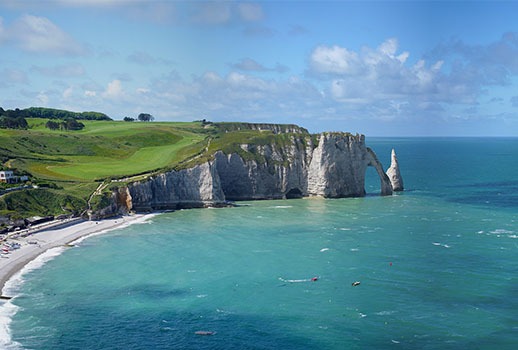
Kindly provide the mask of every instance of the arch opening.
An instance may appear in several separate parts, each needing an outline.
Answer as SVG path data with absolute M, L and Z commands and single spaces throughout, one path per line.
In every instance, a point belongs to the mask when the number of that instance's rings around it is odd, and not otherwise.
M 288 199 L 296 199 L 304 197 L 302 191 L 298 188 L 292 188 L 285 194 L 285 198 Z
M 376 169 L 372 166 L 367 166 L 365 173 L 365 184 L 364 184 L 366 196 L 379 196 L 381 192 L 381 182 L 380 177 Z

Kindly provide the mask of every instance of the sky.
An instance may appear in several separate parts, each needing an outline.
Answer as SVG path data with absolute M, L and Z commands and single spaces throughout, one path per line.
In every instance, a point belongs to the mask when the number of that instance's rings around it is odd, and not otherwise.
M 518 136 L 518 1 L 376 1 L 223 1 L 65 0 L 0 0 L 0 106 L 9 109 L 37 106 L 80 111 L 99 111 L 117 120 L 149 112 L 158 121 L 232 121 L 298 124 L 312 132 L 346 131 L 374 136 Z

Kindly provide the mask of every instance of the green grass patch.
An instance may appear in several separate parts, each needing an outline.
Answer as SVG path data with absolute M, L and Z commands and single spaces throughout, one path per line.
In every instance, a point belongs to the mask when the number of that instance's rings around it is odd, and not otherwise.
M 0 153 L 4 158 L 11 157 L 16 159 L 12 166 L 25 170 L 37 177 L 53 180 L 89 181 L 111 177 L 117 178 L 155 170 L 171 166 L 191 156 L 190 151 L 195 153 L 199 152 L 194 145 L 198 144 L 206 137 L 200 123 L 148 123 L 105 121 L 84 121 L 85 127 L 82 131 L 70 131 L 50 130 L 44 127 L 46 119 L 28 119 L 30 130 L 2 131 L 0 137 L 1 143 L 9 146 L 4 151 L 0 148 Z
M 86 201 L 71 195 L 66 194 L 59 190 L 47 189 L 28 189 L 7 194 L 0 197 L 0 212 L 4 215 L 9 215 L 14 218 L 22 218 L 39 215 L 41 216 L 77 213 L 80 208 L 86 207 Z
M 37 118 L 27 118 L 29 129 L 25 130 L 0 129 L 0 161 L 4 166 L 30 174 L 33 183 L 45 183 L 52 188 L 16 192 L 0 197 L 0 213 L 43 215 L 64 213 L 62 211 L 84 209 L 88 199 L 102 181 L 113 179 L 124 179 L 113 185 L 122 185 L 131 179 L 141 178 L 156 172 L 190 167 L 212 159 L 216 151 L 220 150 L 228 154 L 237 152 L 246 160 L 266 161 L 257 149 L 261 146 L 269 145 L 279 150 L 292 143 L 294 138 L 305 142 L 312 137 L 306 130 L 293 125 L 275 126 L 270 130 L 268 124 L 178 122 L 136 122 L 85 120 L 80 121 L 86 126 L 81 130 L 74 131 L 52 130 L 45 127 L 47 119 Z M 102 207 L 107 199 L 103 196 L 94 200 L 95 207 Z M 288 156 L 283 156 L 282 162 L 289 162 Z M 252 145 L 245 151 L 243 144 Z

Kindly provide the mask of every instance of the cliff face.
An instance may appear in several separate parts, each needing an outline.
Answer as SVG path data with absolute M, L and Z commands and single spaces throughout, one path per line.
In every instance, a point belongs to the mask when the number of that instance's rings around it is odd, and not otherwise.
M 129 210 L 143 211 L 169 209 L 200 207 L 219 204 L 225 201 L 225 197 L 220 184 L 219 177 L 217 173 L 213 162 L 207 162 L 189 169 L 178 171 L 172 171 L 157 175 L 146 180 L 132 183 L 127 186 L 127 190 L 130 201 L 125 201 L 130 205 Z
M 390 180 L 392 187 L 394 191 L 403 191 L 404 188 L 402 176 L 401 176 L 398 162 L 395 151 L 396 150 L 392 149 L 391 156 L 391 164 L 389 168 L 386 173 Z
M 327 198 L 352 197 L 365 196 L 365 173 L 368 166 L 374 166 L 380 178 L 382 195 L 392 195 L 393 185 L 373 151 L 365 145 L 365 136 L 340 133 L 324 133 L 319 136 L 317 145 L 307 133 L 294 133 L 285 138 L 283 142 L 259 145 L 255 144 L 240 144 L 238 151 L 228 154 L 218 150 L 211 161 L 181 171 L 171 171 L 151 177 L 144 181 L 135 182 L 113 192 L 113 203 L 109 210 L 114 212 L 141 211 L 212 206 L 222 204 L 227 200 L 243 200 L 297 198 L 308 196 L 321 196 Z
M 310 138 L 302 136 L 292 136 L 286 145 L 269 144 L 265 145 L 240 145 L 242 149 L 248 157 L 243 157 L 236 153 L 228 154 L 217 152 L 215 156 L 216 167 L 226 199 L 232 200 L 296 198 L 307 195 L 307 177 L 308 167 L 311 160 L 313 145 Z M 252 158 L 247 160 L 244 158 Z
M 320 135 L 318 147 L 314 150 L 312 159 L 308 173 L 308 194 L 322 196 L 328 198 L 351 197 L 365 196 L 365 173 L 368 166 L 374 166 L 379 174 L 381 183 L 381 195 L 392 195 L 392 189 L 389 180 L 383 171 L 382 165 L 378 160 L 373 151 L 365 146 L 365 139 L 363 135 L 353 135 L 338 133 L 324 133 Z

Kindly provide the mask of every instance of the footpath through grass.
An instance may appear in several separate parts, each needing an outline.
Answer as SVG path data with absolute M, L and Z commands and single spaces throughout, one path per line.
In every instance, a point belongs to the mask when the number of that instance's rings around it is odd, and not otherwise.
M 169 169 L 203 151 L 210 129 L 205 129 L 200 122 L 185 123 L 163 122 L 81 121 L 85 124 L 84 130 L 76 131 L 50 130 L 45 127 L 46 119 L 27 119 L 29 126 L 27 130 L 0 129 L 0 165 L 13 169 L 18 173 L 30 174 L 31 182 L 40 186 L 39 190 L 24 190 L 0 196 L 0 216 L 9 215 L 17 217 L 47 213 L 66 213 L 76 207 L 85 208 L 86 202 L 101 181 L 134 176 L 164 169 Z M 41 210 L 46 206 L 50 210 Z

